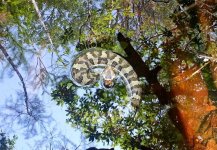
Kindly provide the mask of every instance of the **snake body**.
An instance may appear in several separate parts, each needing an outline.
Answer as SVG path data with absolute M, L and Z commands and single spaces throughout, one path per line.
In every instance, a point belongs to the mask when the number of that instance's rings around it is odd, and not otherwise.
M 96 48 L 91 48 L 80 54 L 75 58 L 72 64 L 71 71 L 71 75 L 73 80 L 76 85 L 81 86 L 90 86 L 96 83 L 100 78 L 100 74 L 93 71 L 94 68 L 105 68 L 108 66 L 112 68 L 113 68 L 114 72 L 120 76 L 123 79 L 127 89 L 129 97 L 130 97 L 132 105 L 137 106 L 138 106 L 141 98 L 141 91 L 142 91 L 140 82 L 137 75 L 131 65 L 123 58 L 117 54 L 109 50 L 104 50 Z

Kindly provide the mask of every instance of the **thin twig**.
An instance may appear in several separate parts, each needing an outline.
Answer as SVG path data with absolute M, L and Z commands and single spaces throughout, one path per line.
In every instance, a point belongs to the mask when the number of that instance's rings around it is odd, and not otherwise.
M 57 55 L 58 60 L 65 66 L 66 66 L 62 59 L 59 55 L 57 50 L 54 50 L 54 45 L 49 32 L 47 27 L 46 26 L 44 22 L 41 14 L 37 5 L 36 1 L 35 0 L 31 0 L 33 4 L 39 18 L 40 23 L 43 27 L 47 35 L 49 41 L 53 49 L 53 50 L 51 57 L 51 64 L 54 64 L 52 63 L 53 61 L 53 52 Z
M 48 29 L 45 24 L 43 20 L 40 12 L 36 2 L 35 0 L 31 0 L 33 4 L 39 18 L 39 20 L 45 31 L 48 37 L 48 39 L 51 45 L 53 46 L 53 44 L 49 31 L 48 33 Z
M 217 62 L 217 58 L 205 55 L 201 54 L 197 56 L 199 57 L 197 58 L 202 58 L 204 62 L 205 61 Z
M 206 63 L 193 73 L 188 77 L 185 79 L 188 80 L 198 73 L 206 66 L 211 62 L 208 62 Z
M 8 61 L 18 76 L 22 84 L 24 92 L 25 97 L 25 101 L 26 109 L 28 115 L 32 116 L 30 111 L 29 108 L 29 100 L 26 87 L 24 80 L 21 74 L 17 68 L 13 61 L 7 52 L 7 51 L 0 43 L 0 48 L 5 57 Z
M 188 77 L 182 80 L 178 81 L 176 81 L 177 83 L 180 82 L 184 82 L 190 79 L 197 74 L 206 66 L 211 62 L 206 62 L 206 63 L 195 71 Z

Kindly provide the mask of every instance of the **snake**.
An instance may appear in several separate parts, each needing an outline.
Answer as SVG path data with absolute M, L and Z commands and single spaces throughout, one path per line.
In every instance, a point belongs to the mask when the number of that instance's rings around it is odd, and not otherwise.
M 111 51 L 112 50 L 107 50 L 94 47 L 96 48 L 90 48 L 78 54 L 72 62 L 71 69 L 71 76 L 72 80 L 77 86 L 81 86 L 85 87 L 92 86 L 97 83 L 101 78 L 103 80 L 104 88 L 109 88 L 113 86 L 114 85 L 114 81 L 117 76 L 120 76 L 126 86 L 128 96 L 131 100 L 131 104 L 136 107 L 140 104 L 142 88 L 141 87 L 141 81 L 139 81 L 138 77 L 132 66 L 130 65 L 128 61 L 118 54 Z M 96 68 L 100 68 L 105 69 L 101 72 L 98 72 L 97 73 Z

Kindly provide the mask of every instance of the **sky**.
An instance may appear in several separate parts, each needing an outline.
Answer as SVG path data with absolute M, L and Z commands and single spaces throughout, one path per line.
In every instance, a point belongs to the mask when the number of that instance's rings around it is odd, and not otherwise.
M 94 147 L 103 148 L 109 148 L 112 146 L 104 145 L 102 144 L 104 143 L 92 143 L 89 145 L 84 145 L 90 142 L 88 140 L 84 141 L 84 137 L 81 133 L 80 130 L 72 128 L 69 124 L 66 123 L 67 116 L 65 111 L 66 107 L 57 106 L 55 102 L 51 100 L 50 94 L 46 94 L 42 95 L 40 90 L 36 91 L 33 91 L 30 84 L 29 86 L 27 83 L 27 90 L 29 90 L 29 93 L 35 93 L 40 96 L 40 99 L 42 99 L 45 105 L 46 110 L 47 114 L 51 114 L 51 115 L 54 120 L 49 126 L 50 130 L 55 129 L 54 136 L 56 138 L 58 138 L 58 133 L 61 132 L 61 134 L 65 136 L 69 139 L 77 146 L 79 146 L 80 147 L 76 150 L 83 150 L 89 147 L 96 146 Z M 14 73 L 13 77 L 9 78 L 7 74 L 0 80 L 0 108 L 7 102 L 8 98 L 12 97 L 12 98 L 16 99 L 17 91 L 18 90 L 23 90 L 22 85 L 17 75 Z M 22 129 L 19 125 L 15 124 L 12 131 L 11 128 L 4 127 L 0 129 L 12 137 L 14 135 L 18 136 L 18 139 L 16 141 L 15 150 L 32 150 L 34 147 L 34 142 L 38 140 L 42 140 L 44 135 L 38 134 L 40 135 L 30 138 L 26 138 L 24 134 L 23 134 L 25 129 Z M 20 71 L 24 78 L 24 80 L 28 79 L 28 76 L 19 68 Z M 70 70 L 69 69 L 65 69 L 66 73 Z M 45 60 L 49 58 L 44 57 Z M 34 63 L 34 61 L 31 62 Z
M 47 111 L 52 114 L 52 116 L 55 120 L 56 124 L 57 122 L 59 126 L 57 128 L 62 131 L 62 133 L 68 136 L 73 139 L 73 142 L 77 145 L 79 145 L 81 141 L 80 140 L 80 132 L 75 130 L 70 127 L 70 125 L 65 123 L 66 117 L 65 109 L 55 105 L 55 102 L 51 101 L 51 99 L 48 95 L 44 96 L 43 97 L 45 98 L 42 99 L 48 101 L 46 102 L 48 106 L 46 108 Z M 4 105 L 5 101 L 10 97 L 12 96 L 13 98 L 16 94 L 16 91 L 19 89 L 23 90 L 22 89 L 19 79 L 15 76 L 12 78 L 3 78 L 5 79 L 0 82 L 0 91 L 1 91 L 0 95 L 1 99 L 0 102 L 1 106 Z M 36 137 L 31 139 L 25 139 L 25 137 L 22 132 L 24 131 L 18 126 L 15 126 L 15 128 L 17 128 L 15 133 L 10 133 L 10 135 L 13 135 L 14 134 L 18 136 L 18 140 L 16 142 L 15 150 L 28 150 L 29 148 L 28 144 L 33 144 L 34 139 L 38 139 Z

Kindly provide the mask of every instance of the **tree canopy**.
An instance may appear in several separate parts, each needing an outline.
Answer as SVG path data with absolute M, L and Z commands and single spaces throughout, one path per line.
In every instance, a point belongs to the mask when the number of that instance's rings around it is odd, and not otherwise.
M 103 141 L 110 144 L 118 145 L 123 149 L 211 149 L 217 148 L 216 139 L 216 90 L 217 84 L 216 57 L 217 24 L 216 20 L 217 2 L 213 0 L 198 1 L 194 0 L 117 0 L 69 0 L 35 1 L 15 0 L 7 1 L 1 0 L 0 5 L 0 45 L 1 77 L 17 75 L 21 83 L 21 91 L 19 91 L 17 100 L 6 104 L 7 108 L 20 115 L 20 124 L 32 131 L 38 123 L 49 118 L 45 113 L 46 107 L 40 99 L 39 94 L 31 89 L 37 89 L 43 93 L 49 93 L 58 105 L 67 107 L 67 121 L 72 127 L 81 129 L 90 141 Z M 105 90 L 99 85 L 90 88 L 78 87 L 74 85 L 69 76 L 69 70 L 73 57 L 78 53 L 92 47 L 99 47 L 113 51 L 119 54 L 129 62 L 143 83 L 142 102 L 137 110 L 129 106 L 129 101 L 124 84 L 120 82 L 111 90 Z M 26 122 L 33 122 L 30 127 Z

